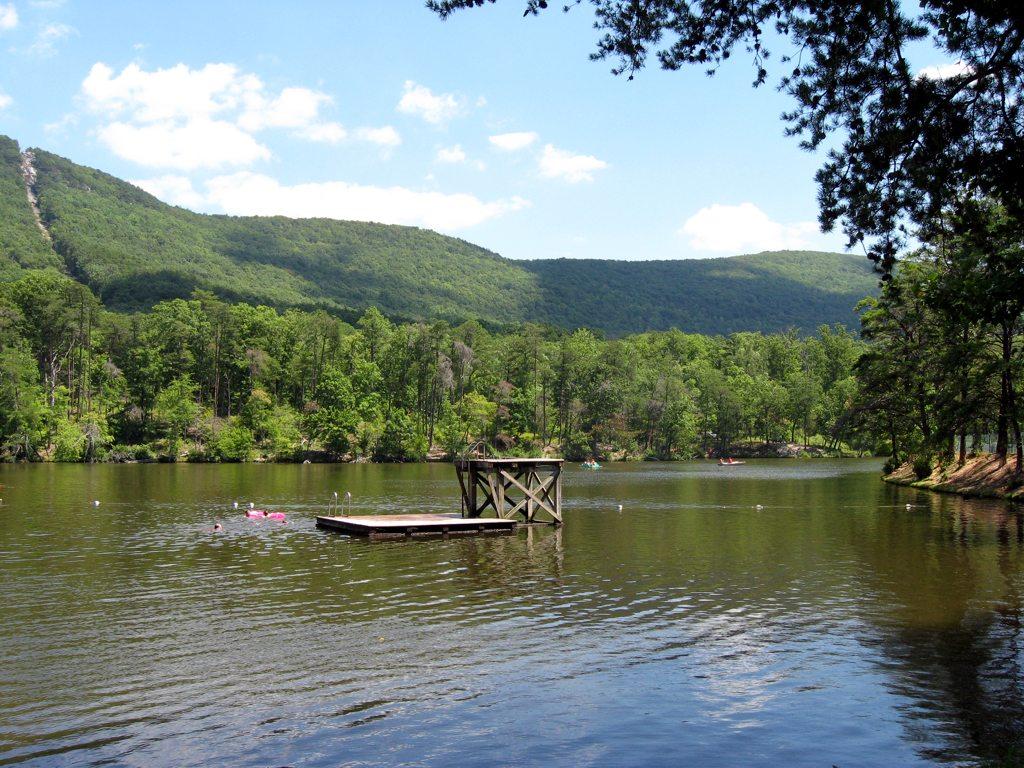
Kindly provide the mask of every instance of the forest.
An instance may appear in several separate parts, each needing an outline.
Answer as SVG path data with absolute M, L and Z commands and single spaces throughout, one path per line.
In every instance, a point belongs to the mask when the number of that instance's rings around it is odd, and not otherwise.
M 665 330 L 609 339 L 596 332 L 526 324 L 493 333 L 478 322 L 396 323 L 372 308 L 351 324 L 329 314 L 225 301 L 206 291 L 157 303 L 150 311 L 130 314 L 108 311 L 87 287 L 53 269 L 27 270 L 18 279 L 0 284 L 0 455 L 6 460 L 98 461 L 415 460 L 455 455 L 482 440 L 492 452 L 537 455 L 553 451 L 572 459 L 688 458 L 727 451 L 745 442 L 782 441 L 813 443 L 824 450 L 875 451 L 873 438 L 854 429 L 849 415 L 858 395 L 854 369 L 868 347 L 842 326 L 822 326 L 814 336 L 741 332 L 718 337 Z
M 921 230 L 924 245 L 901 260 L 879 298 L 865 301 L 863 336 L 870 344 L 858 367 L 859 388 L 858 415 L 865 429 L 886 437 L 891 468 L 910 460 L 918 477 L 927 477 L 937 465 L 963 465 L 970 455 L 991 449 L 1004 465 L 1010 453 L 1015 453 L 1013 467 L 1017 486 L 1024 477 L 1024 447 L 1021 440 L 1021 389 L 1024 384 L 1024 226 L 1021 218 L 993 199 L 971 196 Z

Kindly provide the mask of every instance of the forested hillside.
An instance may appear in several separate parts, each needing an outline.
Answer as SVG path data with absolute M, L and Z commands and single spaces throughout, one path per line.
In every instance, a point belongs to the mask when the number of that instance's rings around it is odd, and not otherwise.
M 611 335 L 673 328 L 702 333 L 728 333 L 739 330 L 811 332 L 822 324 L 857 325 L 853 307 L 865 295 L 877 293 L 877 282 L 865 259 L 856 256 L 811 252 L 780 252 L 702 261 L 511 260 L 459 239 L 412 227 L 334 220 L 202 215 L 168 205 L 127 182 L 44 151 L 34 149 L 35 193 L 56 254 L 36 227 L 19 166 L 21 159 L 15 141 L 2 139 L 3 162 L 0 279 L 13 279 L 23 267 L 56 266 L 87 285 L 110 310 L 145 310 L 164 300 L 189 297 L 197 288 L 227 299 L 282 308 L 323 309 L 350 320 L 371 306 L 398 320 L 478 320 L 499 325 L 536 320 L 565 328 L 589 327 Z
M 537 308 L 537 317 L 565 328 L 598 327 L 619 334 L 678 328 L 697 333 L 720 334 L 748 330 L 769 332 L 792 328 L 807 331 L 817 328 L 813 319 L 857 327 L 853 306 L 867 295 L 876 293 L 876 277 L 872 275 L 865 259 L 837 253 L 787 251 L 702 260 L 677 261 L 541 260 L 523 263 L 523 267 L 540 277 L 545 288 L 545 306 Z
M 15 278 L 23 268 L 59 267 L 61 260 L 50 247 L 36 223 L 26 195 L 26 189 L 21 173 L 21 154 L 15 141 L 0 135 L 0 281 Z

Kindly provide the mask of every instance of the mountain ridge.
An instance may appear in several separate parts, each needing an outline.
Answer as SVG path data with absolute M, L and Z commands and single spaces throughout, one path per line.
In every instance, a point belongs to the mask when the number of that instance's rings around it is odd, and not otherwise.
M 350 317 L 373 305 L 398 320 L 476 320 L 497 324 L 535 321 L 571 329 L 586 326 L 614 335 L 676 327 L 689 332 L 726 333 L 743 330 L 811 332 L 821 324 L 856 326 L 855 303 L 878 288 L 868 261 L 852 255 L 810 251 L 766 252 L 705 260 L 509 259 L 466 240 L 415 227 L 319 218 L 295 219 L 279 216 L 247 217 L 197 213 L 165 203 L 128 182 L 35 147 L 22 153 L 14 139 L 0 136 L 0 280 L 11 279 L 23 269 L 57 267 L 89 286 L 109 308 L 126 311 L 144 310 L 161 300 L 188 296 L 196 289 L 208 290 L 226 299 L 286 308 L 319 309 Z M 41 233 L 31 207 L 33 194 L 44 229 Z M 28 157 L 35 177 L 22 167 Z

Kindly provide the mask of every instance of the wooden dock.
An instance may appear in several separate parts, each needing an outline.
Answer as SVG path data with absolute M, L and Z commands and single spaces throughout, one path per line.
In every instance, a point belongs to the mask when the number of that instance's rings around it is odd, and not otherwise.
M 397 514 L 391 515 L 337 516 L 318 516 L 316 522 L 319 527 L 351 534 L 378 538 L 401 537 L 423 535 L 458 535 L 488 533 L 510 533 L 515 531 L 517 524 L 515 520 L 503 518 L 465 518 L 458 514 Z

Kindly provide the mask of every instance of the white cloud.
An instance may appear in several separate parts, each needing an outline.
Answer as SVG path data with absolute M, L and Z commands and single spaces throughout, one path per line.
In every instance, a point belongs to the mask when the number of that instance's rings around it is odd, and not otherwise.
M 76 29 L 66 24 L 52 23 L 44 26 L 36 36 L 33 42 L 28 48 L 29 53 L 43 57 L 55 55 L 58 43 L 76 33 Z
M 348 135 L 347 131 L 341 124 L 334 122 L 325 122 L 321 123 L 316 123 L 298 130 L 297 135 L 311 141 L 334 144 L 338 143 L 346 139 Z
M 943 80 L 959 76 L 971 72 L 971 66 L 962 60 L 958 60 L 953 62 L 939 65 L 933 65 L 925 67 L 919 70 L 917 74 L 918 78 L 923 78 L 937 80 Z
M 398 131 L 391 126 L 383 126 L 381 127 L 367 127 L 357 128 L 354 133 L 355 138 L 358 140 L 376 144 L 382 147 L 394 147 L 399 145 L 403 142 Z
M 420 117 L 429 123 L 436 125 L 444 124 L 459 114 L 463 108 L 461 100 L 451 93 L 434 94 L 428 87 L 416 83 L 410 80 L 404 83 L 403 94 L 397 106 L 398 111 Z
M 453 146 L 439 149 L 436 156 L 436 160 L 443 163 L 456 164 L 466 162 L 466 154 L 459 144 Z
M 136 122 L 152 122 L 173 119 L 209 118 L 215 114 L 238 110 L 255 98 L 262 98 L 263 83 L 256 76 L 243 74 L 234 65 L 218 63 L 194 70 L 181 63 L 171 68 L 145 71 L 136 64 L 127 65 L 117 76 L 107 64 L 96 63 L 82 83 L 81 91 L 89 109 L 108 116 L 126 114 Z
M 118 73 L 102 62 L 94 64 L 81 85 L 81 98 L 87 109 L 109 122 L 98 129 L 99 137 L 115 154 L 147 166 L 190 170 L 201 167 L 244 166 L 270 157 L 270 151 L 253 136 L 264 130 L 289 130 L 292 135 L 310 141 L 337 144 L 350 136 L 342 124 L 322 119 L 321 110 L 333 101 L 329 95 L 309 88 L 293 86 L 272 93 L 257 76 L 228 63 L 210 63 L 196 70 L 184 64 L 148 71 L 133 63 Z M 400 141 L 391 128 L 393 135 L 377 139 L 379 144 Z
M 3 110 L 10 106 L 13 102 L 12 98 L 4 92 L 0 91 L 0 110 Z
M 48 133 L 63 133 L 77 125 L 79 121 L 78 116 L 74 113 L 67 113 L 55 121 L 43 125 L 44 130 Z
M 232 215 L 281 215 L 293 217 L 324 217 L 420 226 L 446 231 L 460 230 L 528 206 L 529 202 L 517 197 L 487 202 L 469 194 L 446 194 L 438 192 L 412 190 L 404 187 L 379 187 L 338 181 L 302 184 L 287 186 L 268 176 L 249 172 L 240 172 L 217 177 L 207 183 L 207 202 Z
M 593 181 L 593 173 L 606 168 L 608 163 L 593 156 L 587 155 L 577 155 L 565 150 L 559 149 L 548 143 L 544 148 L 540 161 L 540 169 L 541 175 L 547 178 L 559 178 L 571 183 L 578 183 L 584 181 Z
M 0 5 L 0 31 L 5 31 L 13 29 L 19 24 L 19 18 L 16 7 L 12 4 Z
M 684 223 L 678 234 L 689 238 L 689 245 L 696 250 L 734 254 L 754 251 L 809 248 L 814 246 L 821 237 L 818 225 L 812 221 L 784 224 L 775 221 L 754 204 L 747 202 L 735 206 L 716 204 L 702 208 Z
M 325 94 L 303 87 L 290 87 L 282 90 L 276 98 L 267 98 L 260 90 L 250 91 L 243 94 L 245 108 L 238 121 L 240 127 L 253 132 L 267 128 L 301 128 L 315 126 L 321 105 L 331 101 L 330 97 Z
M 219 168 L 227 166 L 248 165 L 258 160 L 270 159 L 271 151 L 235 125 L 226 121 L 198 118 L 181 125 L 168 121 L 143 125 L 136 125 L 124 122 L 115 122 L 102 127 L 98 132 L 99 139 L 116 155 L 144 166 L 192 170 L 200 168 Z
M 177 175 L 166 175 L 149 179 L 135 180 L 130 182 L 169 204 L 193 208 L 200 208 L 204 202 L 204 196 L 194 188 L 190 179 L 186 177 Z
M 530 131 L 525 131 L 521 132 L 512 132 L 489 136 L 489 142 L 494 146 L 505 151 L 515 151 L 523 149 L 529 146 L 538 139 L 538 133 Z

